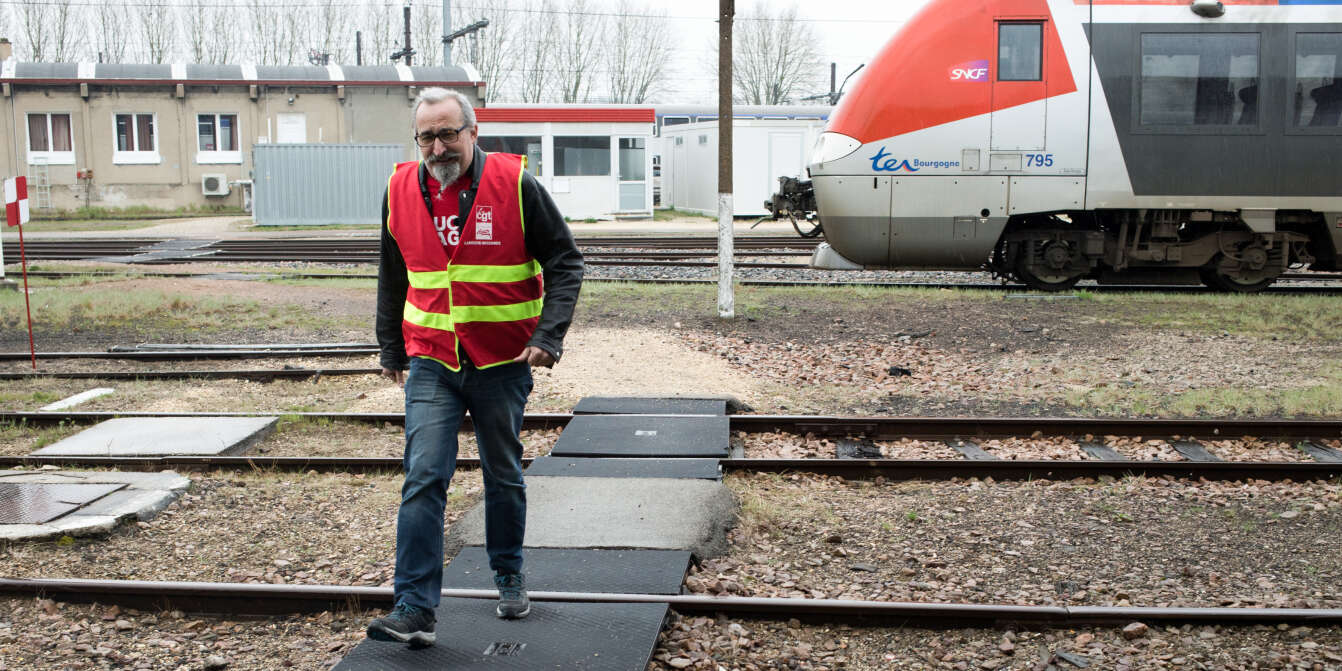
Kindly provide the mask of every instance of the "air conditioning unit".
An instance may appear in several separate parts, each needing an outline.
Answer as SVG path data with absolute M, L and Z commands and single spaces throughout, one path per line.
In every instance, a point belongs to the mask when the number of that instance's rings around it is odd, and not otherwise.
M 202 193 L 206 196 L 227 196 L 230 192 L 227 175 L 220 173 L 207 173 L 202 176 Z

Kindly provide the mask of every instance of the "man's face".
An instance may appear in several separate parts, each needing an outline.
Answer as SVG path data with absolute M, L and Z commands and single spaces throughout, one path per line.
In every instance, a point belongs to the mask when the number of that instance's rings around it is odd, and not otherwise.
M 473 127 L 460 131 L 454 142 L 448 143 L 436 138 L 429 146 L 420 146 L 421 154 L 432 175 L 445 187 L 455 181 L 469 170 L 477 137 L 477 129 Z M 421 104 L 416 113 L 415 123 L 416 135 L 427 132 L 437 133 L 461 128 L 464 122 L 461 108 L 456 100 L 450 98 L 439 102 Z

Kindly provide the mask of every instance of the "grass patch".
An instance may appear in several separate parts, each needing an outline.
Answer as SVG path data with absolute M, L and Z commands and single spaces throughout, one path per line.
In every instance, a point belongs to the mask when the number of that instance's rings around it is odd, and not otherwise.
M 200 206 L 194 205 L 173 209 L 164 209 L 138 206 L 112 207 L 87 206 L 69 210 L 65 209 L 33 210 L 30 226 L 33 230 L 78 232 L 83 231 L 135 229 L 153 225 L 160 220 L 195 217 L 207 217 L 232 215 L 245 216 L 245 210 L 236 206 L 214 205 Z
M 1306 387 L 1267 390 L 1248 388 L 1197 389 L 1184 392 L 1165 393 L 1140 387 L 1127 389 L 1102 388 L 1067 396 L 1063 401 L 1069 406 L 1089 409 L 1100 415 L 1126 416 L 1184 417 L 1269 416 L 1304 417 L 1322 416 L 1329 417 L 1342 416 L 1342 379 L 1335 378 L 1322 384 Z
M 335 289 L 349 288 L 375 290 L 377 281 L 376 277 L 322 278 L 310 278 L 280 275 L 280 276 L 263 278 L 263 281 L 274 284 L 289 286 L 296 286 L 319 287 Z
M 1335 338 L 1339 303 L 1333 296 L 1242 294 L 1204 294 L 1172 296 L 1154 294 L 1097 294 L 1092 297 L 1093 304 L 1109 308 L 1114 319 L 1134 325 L 1206 333 L 1224 333 L 1261 338 L 1277 337 L 1298 340 L 1325 340 Z
M 189 331 L 200 333 L 216 333 L 240 324 L 250 324 L 262 327 L 294 327 L 317 328 L 337 325 L 330 317 L 293 309 L 285 305 L 264 305 L 256 301 L 230 298 L 194 297 L 160 291 L 127 292 L 93 287 L 76 292 L 44 290 L 33 291 L 32 312 L 35 327 L 44 331 L 80 332 L 84 330 Z M 23 292 L 0 292 L 0 328 L 19 329 L 24 320 Z M 42 282 L 39 289 L 59 288 L 59 283 Z
M 817 308 L 832 312 L 837 304 L 845 312 L 887 308 L 891 302 L 899 299 L 970 301 L 1000 300 L 1001 294 L 980 290 L 958 291 L 905 287 L 737 287 L 735 293 L 735 311 L 738 318 L 759 318 L 789 317 L 799 311 Z M 617 314 L 627 316 L 643 316 L 674 313 L 688 318 L 717 315 L 717 286 L 712 284 L 641 284 L 617 281 L 602 281 L 583 284 L 579 311 Z
M 697 219 L 709 221 L 716 221 L 716 218 L 707 215 L 679 210 L 672 208 L 653 209 L 653 222 L 660 222 L 689 219 Z

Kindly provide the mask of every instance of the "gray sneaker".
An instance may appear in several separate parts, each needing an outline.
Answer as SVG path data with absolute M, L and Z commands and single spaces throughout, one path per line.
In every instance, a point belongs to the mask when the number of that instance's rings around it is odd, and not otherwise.
M 367 628 L 367 635 L 370 639 L 387 642 L 407 642 L 411 648 L 422 648 L 432 646 L 436 639 L 435 633 L 436 619 L 434 612 L 428 609 L 402 603 L 397 605 L 393 611 L 386 617 L 374 619 Z
M 500 594 L 500 600 L 496 609 L 496 616 L 505 619 L 520 619 L 526 617 L 530 611 L 530 604 L 525 587 L 525 576 L 519 573 L 495 575 L 494 580 Z

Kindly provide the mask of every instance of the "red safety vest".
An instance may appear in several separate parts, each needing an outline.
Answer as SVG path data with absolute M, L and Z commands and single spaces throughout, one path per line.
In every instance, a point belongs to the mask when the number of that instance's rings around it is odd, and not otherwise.
M 419 162 L 399 163 L 388 182 L 388 227 L 405 260 L 409 281 L 402 326 L 407 356 L 435 359 L 453 371 L 460 370 L 459 343 L 477 369 L 509 363 L 523 351 L 538 322 L 544 298 L 540 264 L 526 250 L 520 186 L 526 159 L 514 154 L 492 153 L 487 156 L 471 211 L 458 216 L 460 238 L 456 247 L 446 247 L 438 234 L 419 187 Z

